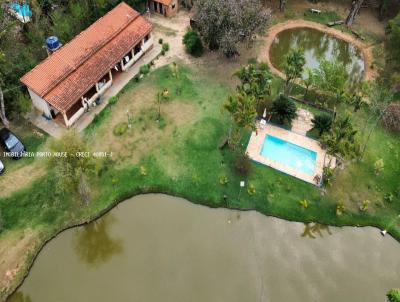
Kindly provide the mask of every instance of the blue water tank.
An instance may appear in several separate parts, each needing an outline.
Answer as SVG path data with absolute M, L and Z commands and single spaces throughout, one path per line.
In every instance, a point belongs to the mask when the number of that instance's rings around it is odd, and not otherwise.
M 46 45 L 49 51 L 53 51 L 57 50 L 60 46 L 60 42 L 58 38 L 54 36 L 51 36 L 46 39 Z

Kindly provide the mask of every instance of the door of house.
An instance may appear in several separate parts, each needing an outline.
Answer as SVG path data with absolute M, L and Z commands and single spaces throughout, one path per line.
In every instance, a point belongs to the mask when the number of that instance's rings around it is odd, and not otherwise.
M 159 4 L 159 8 L 158 12 L 161 14 L 163 14 L 163 6 L 160 2 Z
M 153 3 L 155 13 L 156 12 L 158 11 L 157 6 L 158 8 L 158 4 L 155 0 Z

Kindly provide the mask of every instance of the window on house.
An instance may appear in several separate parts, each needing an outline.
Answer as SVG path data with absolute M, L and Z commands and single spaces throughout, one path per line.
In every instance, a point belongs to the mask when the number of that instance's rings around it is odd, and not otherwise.
M 172 9 L 175 9 L 176 5 L 174 4 L 172 4 Z
M 138 54 L 141 50 L 141 48 L 140 44 L 137 44 L 134 49 L 134 55 Z
M 144 38 L 144 42 L 147 42 L 150 38 L 150 34 L 147 34 Z

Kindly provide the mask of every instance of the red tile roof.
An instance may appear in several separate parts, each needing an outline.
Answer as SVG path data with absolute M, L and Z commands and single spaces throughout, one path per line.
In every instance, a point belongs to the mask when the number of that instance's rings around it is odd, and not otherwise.
M 167 6 L 171 5 L 172 1 L 173 0 L 153 0 Z
M 85 93 L 113 67 L 130 50 L 152 30 L 152 25 L 136 11 L 123 2 L 89 27 L 60 49 L 50 56 L 21 78 L 21 82 L 61 112 L 65 112 Z

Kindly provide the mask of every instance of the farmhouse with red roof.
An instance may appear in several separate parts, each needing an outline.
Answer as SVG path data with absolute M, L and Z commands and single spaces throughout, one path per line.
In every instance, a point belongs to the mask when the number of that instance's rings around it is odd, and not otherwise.
M 123 1 L 112 10 L 74 38 L 68 43 L 52 53 L 47 58 L 21 78 L 21 82 L 27 86 L 30 95 L 34 106 L 46 117 L 57 121 L 68 127 L 74 124 L 91 106 L 95 106 L 97 102 L 104 93 L 113 83 L 113 77 L 126 70 L 136 62 L 153 46 L 152 24 Z

